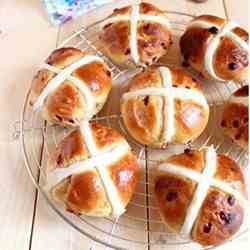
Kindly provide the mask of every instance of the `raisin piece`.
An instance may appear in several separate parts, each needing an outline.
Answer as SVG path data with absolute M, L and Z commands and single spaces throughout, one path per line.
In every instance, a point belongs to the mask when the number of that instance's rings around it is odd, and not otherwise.
M 162 48 L 166 50 L 167 49 L 167 45 L 163 42 L 162 41 L 161 46 L 164 47 Z
M 158 57 L 156 56 L 155 57 L 154 56 L 152 60 L 154 61 L 152 62 L 157 62 L 158 61 Z
M 57 162 L 57 165 L 61 165 L 63 162 L 62 155 L 60 153 L 59 155 L 56 162 Z
M 106 72 L 108 77 L 111 77 L 111 72 L 109 70 Z
M 217 34 L 219 30 L 218 29 L 218 28 L 214 26 L 208 29 L 208 31 L 212 34 Z
M 233 62 L 228 64 L 228 68 L 231 70 L 236 70 L 238 67 L 239 66 L 235 63 Z
M 150 26 L 149 22 L 148 24 L 147 24 L 142 28 L 146 31 L 148 31 L 150 27 Z
M 58 115 L 56 115 L 57 120 L 61 122 L 62 121 L 62 117 Z
M 238 128 L 239 126 L 240 125 L 238 120 L 234 120 L 232 124 L 234 128 Z
M 147 96 L 142 100 L 144 101 L 144 105 L 147 106 L 149 102 L 149 96 Z
M 187 60 L 185 60 L 182 62 L 182 66 L 186 68 L 187 67 L 189 67 L 189 62 L 188 64 Z
M 228 204 L 231 206 L 233 206 L 235 202 L 235 200 L 234 196 L 230 195 L 227 199 Z
M 178 195 L 176 192 L 170 192 L 166 195 L 166 199 L 169 203 L 170 202 L 177 199 Z
M 239 140 L 241 138 L 241 134 L 240 133 L 235 135 L 235 140 Z
M 190 155 L 192 152 L 193 151 L 189 148 L 186 148 L 184 151 L 184 153 Z
M 221 125 L 222 127 L 226 127 L 226 121 L 224 120 L 222 120 Z
M 208 224 L 204 224 L 203 229 L 204 234 L 205 233 L 209 233 L 210 232 L 212 228 L 212 224 L 210 223 L 206 223 Z
M 127 48 L 126 52 L 125 50 L 125 55 L 129 55 L 131 52 L 130 48 Z
M 219 215 L 221 220 L 224 221 L 225 224 L 229 224 L 232 223 L 232 222 L 234 218 L 233 214 L 229 213 L 225 213 L 224 211 L 220 211 Z

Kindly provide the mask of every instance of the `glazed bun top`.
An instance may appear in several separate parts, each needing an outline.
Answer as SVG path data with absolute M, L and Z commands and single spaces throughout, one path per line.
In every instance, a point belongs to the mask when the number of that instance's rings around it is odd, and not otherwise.
M 184 70 L 171 67 L 161 66 L 152 66 L 135 75 L 129 82 L 129 91 L 123 94 L 121 102 L 121 109 L 122 117 L 126 127 L 130 133 L 136 140 L 142 144 L 148 145 L 153 147 L 164 148 L 171 143 L 184 144 L 195 139 L 200 135 L 207 125 L 209 114 L 209 107 L 205 97 L 202 92 L 200 87 L 200 83 Z
M 113 14 L 104 21 L 102 30 L 100 35 L 100 39 L 103 44 L 103 48 L 110 58 L 116 63 L 123 66 L 149 65 L 158 61 L 160 57 L 166 54 L 167 50 L 171 43 L 170 25 L 165 13 L 150 3 L 143 2 L 140 3 L 114 10 Z
M 165 222 L 169 228 L 185 237 L 191 238 L 196 241 L 205 246 L 210 245 L 217 245 L 229 238 L 238 231 L 243 222 L 244 214 L 244 210 L 248 204 L 246 192 L 246 186 L 243 174 L 240 168 L 235 161 L 224 155 L 217 154 L 212 146 L 199 151 L 188 149 L 182 154 L 172 156 L 158 166 L 155 181 L 155 192 L 162 216 Z
M 188 62 L 193 67 L 204 75 L 205 77 L 215 79 L 220 81 L 231 80 L 248 80 L 249 51 L 249 47 L 247 43 L 248 39 L 248 32 L 231 22 L 228 22 L 224 19 L 215 16 L 207 15 L 203 15 L 194 19 L 188 26 L 180 41 L 180 45 L 184 60 Z
M 65 136 L 63 140 L 59 142 L 57 147 L 49 159 L 46 170 L 47 177 L 46 182 L 45 189 L 51 195 L 53 199 L 59 201 L 67 210 L 76 214 L 84 214 L 94 216 L 107 216 L 112 215 L 117 218 L 123 213 L 134 191 L 135 186 L 139 179 L 139 166 L 131 149 L 124 137 L 114 130 L 97 123 L 82 122 L 79 128 L 74 130 Z
M 34 111 L 41 111 L 43 117 L 50 122 L 65 126 L 77 126 L 81 120 L 88 120 L 94 116 L 103 106 L 106 100 L 112 85 L 112 78 L 111 73 L 108 67 L 105 63 L 102 58 L 82 51 L 76 48 L 70 47 L 63 47 L 52 52 L 46 61 L 33 79 L 31 87 L 31 102 Z

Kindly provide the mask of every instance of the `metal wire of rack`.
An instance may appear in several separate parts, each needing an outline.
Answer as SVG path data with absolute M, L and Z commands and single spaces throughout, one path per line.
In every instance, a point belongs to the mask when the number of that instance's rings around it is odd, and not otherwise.
M 97 242 L 101 243 L 108 247 L 116 249 L 146 249 L 154 249 L 154 247 L 168 245 L 168 249 L 176 249 L 175 246 L 181 245 L 184 250 L 185 246 L 190 249 L 214 249 L 215 247 L 202 248 L 189 240 L 181 238 L 167 230 L 160 218 L 159 211 L 154 199 L 152 192 L 153 185 L 152 178 L 154 165 L 168 155 L 174 152 L 183 151 L 183 146 L 174 145 L 165 150 L 152 150 L 146 147 L 140 145 L 130 137 L 123 125 L 118 105 L 113 105 L 115 101 L 119 99 L 126 86 L 124 83 L 135 71 L 121 69 L 115 65 L 103 54 L 102 49 L 98 41 L 98 31 L 102 20 L 87 27 L 74 32 L 58 47 L 71 46 L 89 51 L 102 57 L 109 66 L 113 74 L 114 80 L 114 86 L 107 103 L 102 112 L 92 120 L 97 120 L 120 131 L 127 139 L 135 152 L 142 167 L 142 176 L 133 198 L 128 207 L 127 212 L 118 219 L 108 218 L 95 219 L 87 216 L 78 216 L 70 214 L 62 210 L 59 205 L 49 198 L 42 188 L 45 181 L 44 165 L 52 150 L 69 130 L 53 125 L 49 125 L 45 122 L 41 120 L 38 114 L 33 113 L 29 104 L 30 92 L 26 95 L 20 126 L 20 131 L 16 131 L 15 137 L 20 133 L 24 156 L 27 169 L 36 187 L 43 195 L 50 206 L 69 224 L 78 231 Z M 220 132 L 216 126 L 220 121 L 220 116 L 222 109 L 224 103 L 233 91 L 240 86 L 232 81 L 225 84 L 216 82 L 206 81 L 202 78 L 204 91 L 206 93 L 210 108 L 210 120 L 206 130 L 196 141 L 188 146 L 199 148 L 213 144 L 219 153 L 223 153 L 235 159 L 242 167 L 247 166 L 248 159 L 247 152 L 235 145 L 226 137 Z M 178 40 L 180 33 L 184 31 L 186 24 L 194 17 L 190 15 L 178 12 L 168 12 L 167 14 L 170 20 L 174 35 L 174 45 L 165 59 L 163 63 L 167 63 L 170 65 L 180 65 L 180 58 L 174 54 L 178 45 Z M 249 230 L 248 225 L 242 227 L 244 228 L 233 238 L 237 238 Z M 43 153 L 42 162 L 40 159 Z M 198 75 L 192 72 L 197 77 Z

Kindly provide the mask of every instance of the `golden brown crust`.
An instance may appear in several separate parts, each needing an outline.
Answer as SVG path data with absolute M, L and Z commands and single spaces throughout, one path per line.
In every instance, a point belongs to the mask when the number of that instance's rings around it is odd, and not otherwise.
M 131 8 L 131 6 L 127 6 L 120 8 L 116 8 L 113 10 L 113 14 L 110 16 L 116 15 L 120 15 L 125 14 L 129 12 Z
M 249 87 L 250 86 L 246 85 L 242 87 L 237 90 L 233 93 L 233 96 L 238 97 L 248 97 L 249 95 Z
M 214 187 L 210 186 L 209 190 L 205 199 L 202 204 L 192 229 L 191 238 L 196 241 L 205 246 L 210 245 L 216 245 L 221 243 L 235 234 L 239 229 L 243 221 L 244 211 L 241 203 L 233 195 Z M 162 169 L 157 169 L 155 181 L 155 191 L 160 210 L 166 224 L 175 231 L 179 232 L 184 222 L 188 207 L 192 199 L 197 186 L 195 181 L 163 171 Z M 230 185 L 245 197 L 246 192 L 246 188 L 243 175 L 239 167 L 236 162 L 224 155 L 217 155 L 217 169 L 214 178 Z M 199 172 L 201 172 L 205 164 L 203 151 L 192 150 L 188 149 L 182 154 L 172 156 L 165 161 L 179 167 L 187 168 Z
M 182 69 L 178 68 L 171 67 L 170 69 L 171 69 L 173 85 L 175 87 L 184 87 L 188 89 L 192 89 L 194 90 L 201 91 L 201 82 L 194 78 L 187 72 Z
M 68 81 L 65 81 L 61 86 L 56 89 L 52 94 L 48 96 L 45 104 L 42 109 L 42 115 L 44 119 L 57 124 L 62 125 L 70 125 L 74 126 L 78 118 L 75 117 L 80 117 L 84 115 L 84 112 L 86 108 L 84 104 L 84 100 L 82 96 L 74 85 Z
M 234 186 L 234 184 L 237 184 L 237 190 L 239 190 L 242 194 L 246 196 L 245 182 L 243 174 L 239 169 L 239 165 L 232 159 L 224 155 L 220 154 L 218 154 L 217 157 L 217 170 L 214 176 L 215 178 L 225 182 L 230 183 L 230 185 Z
M 174 155 L 168 158 L 166 162 L 176 165 L 184 166 L 189 169 L 194 170 L 198 172 L 202 172 L 204 165 L 205 160 L 204 158 L 204 154 L 200 151 L 196 150 L 192 150 L 187 148 L 182 154 Z
M 127 128 L 133 137 L 138 141 L 143 144 L 150 145 L 157 141 L 161 133 L 161 113 L 158 111 L 163 109 L 163 99 L 158 97 L 150 96 L 143 97 L 131 98 L 125 105 L 121 104 L 121 110 L 122 114 L 125 114 L 124 119 L 125 124 L 128 124 Z M 149 87 L 162 87 L 161 77 L 159 72 L 156 67 L 150 67 L 144 71 L 139 74 L 135 75 L 128 83 L 129 91 L 133 91 Z
M 42 114 L 45 119 L 53 123 L 56 123 L 60 125 L 71 126 L 76 126 L 85 116 L 87 117 L 87 108 L 85 101 L 85 99 L 80 91 L 73 83 L 66 79 L 56 90 L 49 94 L 44 103 L 42 109 Z M 88 116 L 96 114 L 102 107 L 106 99 L 111 88 L 111 73 L 105 64 L 97 62 L 93 62 L 80 67 L 72 73 L 76 77 L 84 84 L 88 87 L 94 98 L 95 106 Z M 78 49 L 68 47 L 70 48 L 60 48 L 51 53 L 51 54 L 45 62 L 59 69 L 63 69 L 88 54 Z M 45 87 L 52 78 L 56 75 L 47 69 L 41 69 L 33 79 L 31 87 L 31 104 L 34 104 L 40 94 Z
M 89 157 L 88 151 L 82 139 L 82 137 L 81 133 L 79 129 L 76 129 L 63 138 L 61 142 L 58 145 L 56 149 L 51 155 L 50 159 L 49 159 L 47 171 L 51 171 L 56 168 L 64 167 L 81 159 L 85 159 Z
M 102 32 L 100 35 L 100 39 L 103 44 L 103 47 L 108 56 L 114 60 L 117 64 L 122 64 L 128 61 L 129 61 L 130 56 L 129 39 L 129 28 L 128 23 L 124 22 L 117 22 L 114 24 L 109 24 L 105 26 L 104 27 Z
M 111 73 L 108 69 L 104 67 L 102 63 L 98 62 L 92 62 L 94 63 L 84 65 L 76 70 L 73 74 L 75 76 L 85 82 L 87 86 L 93 95 L 98 98 L 100 96 L 105 96 L 106 93 L 109 92 L 111 84 Z
M 166 54 L 166 53 L 172 42 L 170 32 L 165 26 L 158 24 L 160 23 L 145 22 L 146 21 L 142 22 L 138 25 L 138 31 L 137 35 L 138 39 L 138 50 L 141 61 L 147 66 L 155 63 L 159 61 L 160 57 L 161 57 Z
M 150 66 L 152 67 L 149 67 L 145 70 L 134 76 L 128 83 L 129 91 L 133 91 L 138 89 L 142 89 L 148 87 L 160 87 L 162 86 L 161 77 L 160 73 L 155 66 Z
M 243 40 L 247 42 L 248 42 L 249 39 L 249 35 L 247 31 L 240 27 L 236 27 L 231 31 L 237 35 Z
M 240 75 L 241 71 L 248 66 L 249 63 L 248 58 L 248 52 L 247 52 L 241 48 L 230 39 L 231 38 L 223 37 L 225 38 L 221 39 L 220 45 L 217 49 L 214 55 L 214 58 L 213 63 L 215 71 L 218 76 L 223 79 L 228 80 L 234 79 L 236 75 Z M 233 66 L 230 65 L 235 65 Z
M 110 145 L 114 145 L 113 146 L 122 142 L 124 142 L 124 138 L 116 131 L 111 128 L 106 127 L 99 123 L 93 122 L 90 123 L 93 137 L 94 138 L 96 147 L 100 150 L 100 151 L 110 147 Z
M 175 124 L 176 132 L 175 137 L 174 139 L 176 143 L 187 143 L 194 140 L 195 139 L 203 132 L 206 127 L 208 120 L 208 112 L 205 108 L 200 105 L 191 102 L 185 101 L 176 100 L 175 103 L 175 108 L 176 112 L 175 117 Z
M 103 189 L 102 183 L 97 172 L 94 170 L 92 171 L 88 171 L 81 174 L 76 175 L 72 176 L 69 187 L 67 192 L 66 201 L 67 210 L 76 214 L 84 213 L 89 214 L 95 213 L 97 215 L 102 215 L 102 210 L 105 210 L 105 213 L 110 213 L 112 209 L 107 199 L 104 188 Z
M 244 214 L 244 210 L 236 201 L 231 205 L 234 198 L 231 198 L 232 196 L 218 190 L 211 188 L 210 189 L 197 218 L 192 233 L 192 238 L 204 246 L 219 244 L 228 239 L 238 231 L 243 221 Z
M 137 96 L 139 97 L 134 97 L 127 100 L 122 100 L 121 109 L 122 116 L 126 127 L 132 136 L 140 143 L 154 147 L 162 147 L 167 143 L 162 139 L 163 129 L 163 122 L 165 114 L 164 113 L 164 108 L 165 98 L 158 96 Z M 207 108 L 188 100 L 189 101 L 183 101 L 176 98 L 175 101 L 175 134 L 171 143 L 185 143 L 199 136 L 206 126 L 208 120 L 209 112 Z M 128 84 L 129 88 L 129 92 L 149 87 L 162 87 L 162 79 L 158 67 L 152 66 L 132 78 Z M 174 88 L 182 87 L 200 92 L 200 83 L 181 69 L 170 68 Z
M 47 63 L 56 67 L 59 69 L 62 69 L 68 66 L 74 62 L 80 59 L 81 57 L 85 55 L 83 52 L 78 49 L 74 48 L 60 48 L 58 49 L 53 51 L 46 60 L 46 64 Z M 52 77 L 54 77 L 54 73 L 50 71 L 45 69 L 40 69 L 37 73 L 33 79 L 31 89 L 32 93 L 32 101 L 31 99 L 32 104 L 34 103 L 36 98 L 40 95 L 42 91 Z
M 139 142 L 143 144 L 149 145 L 153 145 L 158 143 L 162 128 L 161 126 L 162 120 L 160 110 L 162 110 L 162 98 L 154 97 L 140 97 L 135 100 L 131 98 L 131 99 L 126 102 L 126 104 L 122 104 L 121 111 L 125 125 L 131 135 Z
M 149 65 L 158 61 L 160 57 L 166 54 L 169 47 L 171 43 L 171 35 L 170 30 L 166 26 L 159 23 L 149 22 L 142 21 L 144 22 L 138 22 L 137 31 L 137 37 L 138 51 L 140 58 L 140 64 Z M 107 55 L 116 63 L 123 66 L 134 66 L 134 62 L 131 61 L 131 51 L 129 46 L 130 28 L 130 23 L 126 21 L 119 21 L 121 22 L 110 23 L 106 24 L 100 34 L 100 40 Z M 153 5 L 148 3 L 140 3 L 140 13 L 149 15 L 166 17 L 163 12 Z M 131 6 L 129 6 L 119 9 L 115 9 L 111 17 L 122 15 L 126 14 L 131 12 Z
M 224 105 L 224 109 L 222 117 L 221 126 L 226 134 L 234 141 L 242 147 L 245 148 L 248 146 L 249 138 L 249 107 L 244 104 L 233 101 L 238 99 L 233 98 L 237 98 L 243 97 L 248 97 L 248 86 L 244 86 L 238 90 L 234 93 L 232 98 Z
M 202 15 L 200 16 L 199 16 L 195 18 L 194 17 L 194 21 L 205 21 L 211 23 L 213 23 L 219 26 L 221 26 L 225 23 L 225 19 L 222 18 L 217 16 L 211 15 Z
M 196 26 L 189 26 L 183 35 L 180 40 L 180 45 L 181 51 L 185 61 L 189 64 L 195 69 L 203 74 L 206 78 L 212 78 L 205 69 L 204 60 L 205 53 L 209 42 L 213 36 L 217 34 L 218 30 L 213 24 L 222 28 L 225 23 L 224 19 L 214 16 L 207 15 L 203 15 L 194 19 L 194 21 L 204 21 L 211 24 L 211 26 L 209 29 Z M 237 44 L 230 38 L 224 36 L 221 40 L 218 47 L 215 52 L 214 56 L 213 61 L 214 70 L 217 76 L 225 80 L 246 80 L 246 73 L 248 69 L 249 62 L 248 53 Z M 231 32 L 232 32 L 238 36 L 244 41 L 248 41 L 248 33 L 243 29 L 239 27 L 235 27 Z
M 161 14 L 159 13 L 163 14 L 164 12 L 162 11 L 154 5 L 150 3 L 144 2 L 142 2 L 140 6 L 141 10 L 140 8 L 140 12 L 144 14 L 154 15 Z
M 68 66 L 73 62 L 71 61 L 76 61 L 86 54 L 87 53 L 85 53 L 78 49 L 73 47 L 63 47 L 53 51 L 46 60 L 46 63 L 60 67 L 61 65 L 61 68 Z
M 68 211 L 78 214 L 85 214 L 95 216 L 109 216 L 112 212 L 112 206 L 107 194 L 108 190 L 104 185 L 96 166 L 94 166 L 80 173 L 72 175 L 57 184 L 49 191 L 53 198 L 63 204 Z M 112 164 L 106 166 L 108 173 L 113 181 L 114 185 L 117 189 L 122 204 L 125 208 L 131 198 L 136 185 L 139 180 L 139 166 L 128 145 L 128 150 L 124 150 L 124 154 Z M 90 157 L 86 144 L 80 131 L 80 129 L 76 129 L 67 135 L 59 144 L 54 153 L 52 153 L 47 166 L 47 175 L 57 168 L 66 168 L 77 162 L 83 161 Z M 90 126 L 91 130 L 97 149 L 102 152 L 107 152 L 116 147 L 126 144 L 126 140 L 117 132 L 98 123 L 91 123 Z
M 174 175 L 161 173 L 161 175 L 156 178 L 155 183 L 155 193 L 156 197 L 160 210 L 162 216 L 165 221 L 167 221 L 167 225 L 172 231 L 178 232 L 185 219 L 186 211 L 190 203 L 195 188 L 195 184 L 193 181 L 175 176 Z
M 128 154 L 124 156 L 120 159 L 116 163 L 109 166 L 109 170 L 111 178 L 118 191 L 119 195 L 120 198 L 124 206 L 126 206 L 130 200 L 133 194 L 135 187 L 139 180 L 140 175 L 139 174 L 139 167 L 134 156 L 133 156 L 132 152 L 129 152 Z
M 191 27 L 185 31 L 180 40 L 180 46 L 181 52 L 185 62 L 187 62 L 187 63 L 198 71 L 204 73 L 204 58 L 208 42 L 212 35 L 208 30 L 200 27 Z

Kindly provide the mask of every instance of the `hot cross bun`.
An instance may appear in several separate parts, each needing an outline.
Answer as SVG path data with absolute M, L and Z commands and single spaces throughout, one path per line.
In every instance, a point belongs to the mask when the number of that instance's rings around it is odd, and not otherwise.
M 207 15 L 203 15 L 196 18 L 188 25 L 186 30 L 180 40 L 180 48 L 185 62 L 201 73 L 207 78 L 222 81 L 231 80 L 244 81 L 248 81 L 249 55 L 249 48 L 247 43 L 248 39 L 248 32 L 231 22 L 226 21 L 226 20 L 215 16 Z
M 136 4 L 119 9 L 115 9 L 112 15 L 104 21 L 102 30 L 100 36 L 100 40 L 107 55 L 116 63 L 123 66 L 133 67 L 139 65 L 143 65 L 143 66 L 152 64 L 158 61 L 160 57 L 166 54 L 171 44 L 171 34 L 169 21 L 163 11 L 162 11 L 150 3 L 143 2 L 140 4 Z
M 75 48 L 71 48 L 70 47 L 57 49 L 51 54 L 33 79 L 31 89 L 31 102 L 34 111 L 40 111 L 44 119 L 50 122 L 65 126 L 77 126 L 81 120 L 88 120 L 101 110 L 107 98 L 111 88 L 112 82 L 112 77 L 109 69 L 102 59 L 97 56 L 92 55 Z
M 121 100 L 121 110 L 122 116 L 125 126 L 129 132 L 136 140 L 142 144 L 154 147 L 165 148 L 170 143 L 184 144 L 193 140 L 199 136 L 205 128 L 207 124 L 209 116 L 209 107 L 205 97 L 202 92 L 200 87 L 200 83 L 190 75 L 181 69 L 173 68 L 152 66 L 134 76 L 129 82 L 129 88 L 128 92 L 124 93 Z
M 205 246 L 219 244 L 233 236 L 239 229 L 243 222 L 245 206 L 248 204 L 246 197 L 246 186 L 243 174 L 240 168 L 235 161 L 224 155 L 217 154 L 212 146 L 199 151 L 187 149 L 184 153 L 172 156 L 160 164 L 157 168 L 155 182 L 155 193 L 157 201 L 159 205 L 161 216 L 169 229 L 179 234 L 184 238 L 189 238 Z
M 76 214 L 84 214 L 94 216 L 107 216 L 111 215 L 117 217 L 125 212 L 125 208 L 130 200 L 139 179 L 139 167 L 135 157 L 126 141 L 119 133 L 112 129 L 97 123 L 82 122 L 79 128 L 75 129 L 62 140 L 49 159 L 46 170 L 47 174 L 45 189 L 53 199 L 61 203 L 67 210 Z

